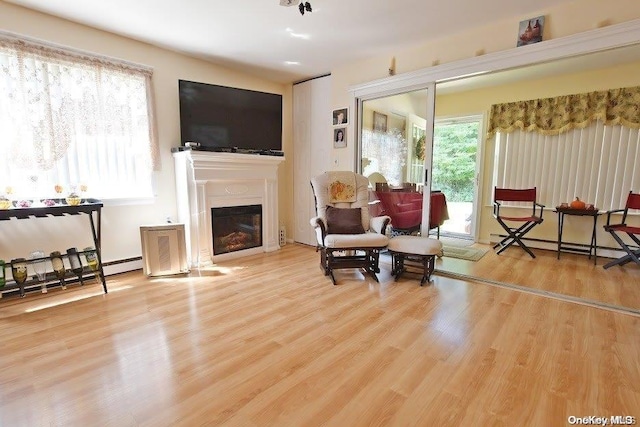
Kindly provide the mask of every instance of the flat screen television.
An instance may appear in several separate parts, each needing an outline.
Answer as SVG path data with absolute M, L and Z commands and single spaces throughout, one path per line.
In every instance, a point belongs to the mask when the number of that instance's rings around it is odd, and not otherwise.
M 219 151 L 241 151 L 256 152 L 272 150 L 282 151 L 282 95 L 229 87 L 195 82 L 183 80 L 179 80 L 179 95 L 181 138 L 181 145 L 197 146 L 200 150 Z

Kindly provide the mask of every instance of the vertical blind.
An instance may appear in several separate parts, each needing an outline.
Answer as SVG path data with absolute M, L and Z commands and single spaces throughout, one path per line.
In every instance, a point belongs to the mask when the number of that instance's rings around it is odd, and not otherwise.
M 537 187 L 539 202 L 551 208 L 578 198 L 603 210 L 616 209 L 624 207 L 629 191 L 640 192 L 640 131 L 620 125 L 606 125 L 599 120 L 582 129 L 574 129 L 559 135 L 546 136 L 536 132 L 528 132 L 518 129 L 509 133 L 497 132 L 495 138 L 494 185 L 498 187 L 513 188 L 526 188 Z

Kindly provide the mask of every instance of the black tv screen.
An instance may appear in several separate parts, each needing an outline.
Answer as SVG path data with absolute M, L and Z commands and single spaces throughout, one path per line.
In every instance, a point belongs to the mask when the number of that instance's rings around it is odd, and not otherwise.
M 282 95 L 209 84 L 179 80 L 180 119 L 181 133 L 181 145 L 188 143 L 197 143 L 201 149 L 217 151 L 236 150 L 282 150 Z

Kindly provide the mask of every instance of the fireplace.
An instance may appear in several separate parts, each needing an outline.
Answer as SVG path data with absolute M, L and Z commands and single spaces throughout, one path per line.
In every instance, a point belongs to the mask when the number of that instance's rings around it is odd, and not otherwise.
M 247 205 L 245 206 L 221 207 L 211 208 L 211 215 L 213 247 L 213 252 L 214 256 L 228 253 L 262 246 L 262 205 Z
M 176 175 L 176 192 L 178 221 L 185 224 L 185 234 L 189 266 L 193 268 L 209 265 L 216 262 L 280 249 L 279 241 L 278 192 L 278 165 L 284 161 L 284 157 L 231 153 L 218 153 L 186 150 L 173 152 Z M 228 230 L 214 231 L 212 224 L 213 208 L 232 208 L 256 205 L 261 206 L 260 239 L 255 238 L 251 248 L 229 252 L 221 252 L 227 249 L 217 248 L 214 252 L 214 235 L 229 235 Z M 253 224 L 252 220 L 245 223 L 237 232 L 252 234 L 254 231 L 247 231 Z M 249 239 L 245 234 L 237 234 L 238 245 L 244 239 Z

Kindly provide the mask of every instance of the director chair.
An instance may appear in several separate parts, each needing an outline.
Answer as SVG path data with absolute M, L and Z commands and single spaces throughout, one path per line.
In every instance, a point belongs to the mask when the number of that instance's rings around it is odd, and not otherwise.
M 497 255 L 501 253 L 515 243 L 528 253 L 531 257 L 536 258 L 533 253 L 521 240 L 529 231 L 537 225 L 543 222 L 542 218 L 544 205 L 537 203 L 536 198 L 536 188 L 524 189 L 507 189 L 494 187 L 494 205 L 493 216 L 508 234 L 505 238 L 496 244 L 493 248 L 502 247 L 498 250 Z M 521 217 L 517 216 L 509 216 L 501 215 L 500 210 L 502 202 L 530 202 L 532 207 L 531 215 Z M 522 225 L 514 227 L 509 226 L 506 222 L 518 223 Z M 540 208 L 539 215 L 536 215 L 536 207 Z
M 609 232 L 616 241 L 627 254 L 624 256 L 613 260 L 603 266 L 606 269 L 615 265 L 623 265 L 633 260 L 636 264 L 640 265 L 640 226 L 631 226 L 626 224 L 626 221 L 629 209 L 636 209 L 640 210 L 640 193 L 636 193 L 630 192 L 624 209 L 611 210 L 607 212 L 607 222 L 604 227 L 605 231 Z M 611 214 L 622 212 L 621 222 L 618 224 L 610 224 Z M 635 241 L 635 245 L 631 245 L 624 242 L 619 235 L 625 232 L 634 243 Z

